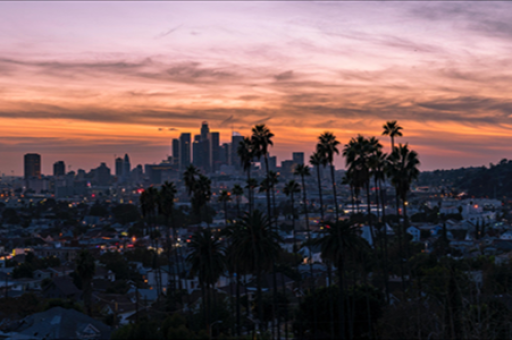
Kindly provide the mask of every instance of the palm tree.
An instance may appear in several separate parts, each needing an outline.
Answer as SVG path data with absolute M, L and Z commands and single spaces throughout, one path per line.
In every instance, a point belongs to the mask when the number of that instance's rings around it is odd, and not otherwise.
M 392 121 L 387 121 L 383 126 L 384 131 L 383 131 L 382 135 L 389 136 L 390 136 L 391 140 L 391 153 L 394 149 L 394 138 L 399 136 L 403 136 L 402 135 L 401 129 L 402 131 L 404 129 L 400 126 L 399 126 L 396 120 Z
M 295 217 L 294 200 L 294 198 L 295 194 L 300 193 L 300 187 L 298 183 L 294 180 L 289 180 L 291 181 L 287 182 L 284 188 L 283 192 L 284 192 L 286 196 L 290 197 L 291 201 L 292 211 L 292 224 L 293 228 L 294 246 L 295 247 L 296 239 Z M 293 251 L 295 254 L 295 248 L 294 250 Z
M 158 241 L 159 233 L 157 229 L 153 225 L 156 221 L 156 213 L 155 211 L 158 206 L 159 196 L 158 190 L 151 186 L 142 192 L 140 199 L 142 213 L 146 220 L 149 231 L 149 235 L 151 247 L 156 250 L 153 255 L 153 266 L 156 270 L 157 280 L 156 279 L 157 285 L 158 296 L 160 296 L 162 289 L 162 280 L 159 263 L 158 254 Z
M 218 198 L 218 201 L 223 203 L 224 207 L 225 221 L 225 225 L 227 228 L 228 224 L 228 218 L 227 203 L 232 200 L 231 199 L 230 193 L 226 190 L 223 190 L 220 194 Z
M 269 146 L 273 146 L 272 138 L 275 136 L 264 124 L 253 126 L 251 141 L 253 148 L 254 156 L 259 159 L 264 158 L 267 178 L 270 178 L 270 171 L 268 162 Z M 267 213 L 270 221 L 272 221 L 272 217 L 270 193 L 273 188 L 272 182 L 269 179 L 268 184 L 268 190 L 266 190 L 267 202 Z M 272 307 L 273 311 L 272 316 L 273 314 L 272 322 L 274 322 L 276 314 L 275 307 L 278 301 L 277 292 L 277 279 L 275 271 L 273 273 L 274 299 L 274 303 Z M 280 324 L 278 318 L 277 333 L 277 337 L 280 338 Z M 274 331 L 274 326 L 272 329 L 272 334 Z
M 249 208 L 249 212 L 252 212 L 253 208 L 254 200 L 254 189 L 258 187 L 258 183 L 256 179 L 254 178 L 248 178 L 245 188 L 248 189 L 249 195 L 249 203 L 250 201 Z
M 382 183 L 385 181 L 385 170 L 387 166 L 387 162 L 386 157 L 388 156 L 381 151 L 383 150 L 377 150 L 372 156 L 370 162 L 377 192 L 376 199 L 377 205 L 379 208 L 379 200 L 382 207 L 382 227 L 381 231 L 384 241 L 384 264 L 386 295 L 386 300 L 389 304 L 390 298 L 389 291 L 389 287 L 388 254 L 388 243 L 387 226 L 384 196 L 383 195 L 381 188 Z M 378 212 L 380 210 L 378 207 Z
M 345 326 L 344 306 L 343 295 L 344 269 L 345 259 L 360 249 L 369 247 L 365 240 L 359 236 L 360 229 L 347 220 L 339 221 L 334 225 L 324 229 L 324 235 L 321 237 L 312 241 L 312 245 L 319 245 L 321 250 L 321 258 L 327 263 L 334 263 L 338 269 L 338 286 L 340 290 L 338 305 L 340 310 L 339 315 L 340 332 L 339 337 L 345 339 Z
M 322 221 L 324 220 L 323 201 L 322 196 L 321 183 L 320 166 L 324 166 L 326 165 L 326 161 L 322 154 L 318 152 L 316 152 L 311 155 L 310 160 L 310 164 L 315 167 L 316 167 L 318 187 L 319 193 L 320 206 L 321 216 Z
M 269 175 L 268 179 L 271 190 L 272 198 L 272 206 L 273 204 L 272 216 L 274 216 L 274 225 L 276 231 L 277 229 L 278 212 L 277 210 L 275 196 L 276 187 L 279 181 L 277 172 L 273 171 L 269 171 Z
M 339 154 L 339 151 L 337 147 L 340 143 L 333 134 L 329 132 L 324 132 L 319 138 L 319 142 L 317 145 L 317 152 L 321 154 L 323 159 L 325 159 L 326 163 L 330 165 L 332 185 L 333 189 L 336 218 L 337 222 L 339 218 L 339 210 L 337 202 L 337 197 L 335 176 L 334 167 L 334 154 Z
M 195 167 L 195 166 L 191 164 L 186 169 L 183 175 L 184 184 L 187 189 L 187 194 L 191 195 L 194 189 L 195 184 L 200 173 L 199 169 Z
M 399 143 L 399 146 L 395 148 L 393 152 L 390 156 L 392 161 L 392 166 L 390 167 L 392 183 L 395 187 L 397 191 L 397 195 L 401 198 L 403 207 L 404 224 L 403 229 L 404 233 L 408 225 L 407 210 L 407 195 L 410 190 L 411 183 L 420 176 L 418 167 L 420 164 L 417 153 L 413 150 L 409 150 L 408 144 L 403 145 Z
M 243 188 L 238 184 L 233 185 L 232 194 L 235 195 L 236 199 L 237 219 L 238 218 L 240 217 L 240 196 L 243 195 Z
M 238 259 L 242 270 L 246 273 L 255 273 L 257 286 L 257 300 L 259 320 L 263 320 L 262 300 L 261 277 L 263 274 L 272 270 L 274 264 L 278 259 L 280 251 L 280 247 L 279 243 L 281 239 L 277 233 L 273 231 L 268 217 L 258 210 L 255 210 L 251 213 L 246 213 L 236 228 L 236 232 L 232 232 L 232 250 L 230 253 L 233 258 Z
M 167 231 L 167 255 L 169 268 L 170 270 L 171 256 L 171 243 L 170 230 L 172 227 L 172 237 L 174 241 L 175 266 L 176 270 L 173 276 L 178 279 L 179 283 L 179 277 L 176 277 L 179 275 L 178 256 L 177 235 L 176 228 L 174 221 L 174 216 L 173 212 L 174 208 L 174 201 L 177 191 L 177 190 L 173 182 L 166 181 L 162 186 L 160 190 L 159 195 L 158 207 L 159 213 L 165 217 L 165 221 L 168 226 Z M 174 290 L 176 287 L 176 281 L 173 286 Z
M 237 153 L 240 159 L 243 170 L 247 172 L 247 183 L 251 182 L 251 165 L 254 155 L 254 150 L 252 140 L 248 137 L 244 137 L 242 141 L 238 145 Z M 248 194 L 249 200 L 249 211 L 251 212 L 253 207 L 252 206 L 253 202 L 252 201 L 251 189 L 249 186 L 249 196 Z
M 302 176 L 301 177 L 302 188 L 305 216 L 305 224 L 309 242 L 311 239 L 311 232 L 309 222 L 308 209 L 307 196 L 307 192 L 305 182 L 305 177 L 311 176 L 311 174 L 309 166 L 303 164 L 299 164 L 294 171 L 294 175 Z M 312 283 L 312 287 L 314 290 L 315 283 L 313 273 L 313 267 L 312 254 L 311 247 L 309 247 L 310 268 L 310 272 Z M 315 315 L 316 318 L 316 312 Z
M 209 311 L 207 315 L 207 327 L 209 330 L 211 317 L 211 295 L 210 291 L 213 286 L 218 280 L 221 275 L 224 271 L 225 265 L 225 259 L 224 248 L 222 247 L 218 237 L 212 234 L 210 229 L 203 229 L 194 233 L 189 244 L 192 251 L 187 257 L 187 260 L 191 266 L 191 275 L 198 275 L 199 281 L 203 292 L 207 290 L 207 308 Z M 203 293 L 203 306 L 205 302 Z
M 88 250 L 82 250 L 78 255 L 76 262 L 76 272 L 81 280 L 84 292 L 84 303 L 86 307 L 88 315 L 92 316 L 91 296 L 92 292 L 92 280 L 94 276 L 95 270 L 95 261 L 91 254 L 90 254 Z

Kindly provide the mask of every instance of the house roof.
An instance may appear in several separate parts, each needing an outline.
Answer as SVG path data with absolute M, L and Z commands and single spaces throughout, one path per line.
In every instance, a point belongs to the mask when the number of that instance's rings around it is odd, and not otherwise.
M 21 335 L 28 336 L 32 339 L 81 339 L 85 338 L 92 339 L 109 339 L 111 331 L 110 327 L 84 314 L 72 309 L 65 309 L 61 307 L 55 307 L 47 311 L 31 315 L 25 318 L 20 331 Z
M 55 277 L 52 282 L 53 283 L 49 285 L 44 289 L 46 290 L 51 289 L 49 288 L 53 286 L 60 291 L 66 296 L 73 295 L 79 295 L 81 292 L 75 285 L 71 279 L 72 278 L 64 277 Z

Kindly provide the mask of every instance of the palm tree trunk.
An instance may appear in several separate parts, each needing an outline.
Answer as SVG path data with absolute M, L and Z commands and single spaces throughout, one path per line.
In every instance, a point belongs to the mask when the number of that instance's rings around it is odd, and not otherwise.
M 240 218 L 240 199 L 238 195 L 236 197 L 236 203 L 237 215 L 237 219 Z
M 403 242 L 402 227 L 400 223 L 399 204 L 399 200 L 398 189 L 397 187 L 395 192 L 396 204 L 396 208 L 398 223 L 399 244 L 399 248 L 400 254 L 399 259 L 400 263 L 400 267 L 402 282 L 402 289 L 404 293 L 405 291 L 405 281 L 403 265 L 403 260 L 402 256 L 404 256 L 403 251 Z
M 351 182 L 350 186 L 351 194 L 352 211 L 352 213 L 353 217 L 355 214 L 355 208 L 354 191 L 354 186 Z
M 250 166 L 249 169 L 247 171 L 247 175 L 248 179 L 247 180 L 248 186 L 248 190 L 249 196 L 248 194 L 249 202 L 249 213 L 252 214 L 253 207 L 252 206 L 253 202 L 252 201 L 252 189 L 250 185 L 251 181 Z
M 270 180 L 270 172 L 268 162 L 268 154 L 265 154 L 264 157 L 265 164 L 268 184 L 269 186 L 266 191 L 267 201 L 267 208 L 270 225 L 272 225 L 272 214 L 271 207 L 270 190 L 272 190 L 273 186 L 272 182 Z M 273 298 L 274 302 L 272 305 L 272 334 L 274 338 L 275 326 L 275 320 L 277 315 L 276 312 L 276 306 L 278 302 L 277 295 L 277 280 L 275 266 L 273 266 Z M 279 330 L 280 324 L 278 319 L 277 332 L 277 338 L 280 339 L 280 328 Z M 277 230 L 274 231 L 277 232 Z
M 227 201 L 224 201 L 224 205 L 225 219 L 225 227 L 229 226 L 228 225 L 228 221 L 227 208 Z
M 317 165 L 317 177 L 319 193 L 320 207 L 321 212 L 321 216 L 322 222 L 324 219 L 323 200 L 322 195 L 321 183 L 320 170 L 320 165 Z
M 331 172 L 332 183 L 334 198 L 336 222 L 337 223 L 339 219 L 339 214 L 337 200 L 336 184 L 335 177 L 334 166 L 331 161 L 330 168 L 331 168 Z
M 384 261 L 385 279 L 386 301 L 389 305 L 390 300 L 389 289 L 389 265 L 388 260 L 389 262 L 388 249 L 388 243 L 387 228 L 386 221 L 385 202 L 380 185 L 380 180 L 378 181 L 379 193 L 380 199 L 382 207 L 382 220 L 384 232 L 383 236 L 384 240 Z
M 339 307 L 339 319 L 340 329 L 339 338 L 341 339 L 345 339 L 345 321 L 344 308 L 345 310 L 344 301 L 344 270 L 343 259 L 339 259 L 338 262 L 339 292 L 339 301 L 338 299 Z
M 236 333 L 239 338 L 241 335 L 241 324 L 240 303 L 240 274 L 239 269 L 238 262 L 235 258 L 235 263 L 236 283 L 236 317 L 237 331 Z
M 370 191 L 369 189 L 370 185 L 370 181 L 369 178 L 366 184 L 367 194 L 367 200 L 368 220 L 369 224 L 372 240 L 372 242 L 375 243 L 374 247 L 376 248 L 376 243 L 375 236 L 372 223 L 371 211 L 370 202 Z
M 333 300 L 335 300 L 331 298 L 330 300 L 329 298 L 330 318 L 330 327 L 331 339 L 335 339 L 335 335 L 334 326 L 335 323 L 334 318 L 334 305 Z M 332 289 L 331 290 L 332 283 L 332 274 L 331 265 L 330 263 L 326 263 L 327 267 L 327 272 L 329 284 L 328 286 L 331 291 Z
M 303 194 L 304 206 L 305 210 L 306 228 L 307 233 L 308 237 L 308 241 L 311 241 L 311 233 L 309 223 L 307 197 L 305 182 L 304 176 L 302 173 L 301 177 Z M 310 267 L 311 285 L 310 292 L 313 293 L 315 289 L 315 281 L 313 268 L 312 247 L 313 246 L 309 245 L 309 263 Z M 317 307 L 315 303 L 313 307 L 314 308 L 313 313 L 314 317 L 313 330 L 314 337 L 316 340 L 317 332 Z

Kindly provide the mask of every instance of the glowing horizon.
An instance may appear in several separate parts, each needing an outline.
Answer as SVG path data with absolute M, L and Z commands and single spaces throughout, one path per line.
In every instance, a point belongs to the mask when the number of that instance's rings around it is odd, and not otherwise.
M 423 170 L 486 165 L 509 157 L 512 140 L 512 101 L 507 92 L 512 84 L 512 4 L 504 2 L 298 2 L 0 2 L 0 173 L 21 175 L 24 153 L 42 154 L 43 173 L 50 174 L 54 161 L 63 160 L 75 170 L 95 168 L 103 161 L 112 169 L 115 155 L 129 154 L 133 165 L 158 162 L 171 154 L 170 141 L 183 132 L 198 133 L 201 121 L 208 120 L 211 130 L 221 132 L 221 142 L 228 142 L 232 129 L 246 136 L 255 123 L 266 123 L 275 134 L 275 146 L 271 151 L 280 161 L 290 159 L 293 151 L 313 152 L 318 135 L 326 130 L 334 132 L 342 144 L 358 134 L 380 137 L 382 144 L 388 149 L 390 139 L 380 136 L 385 120 L 397 120 L 404 129 L 404 137 L 397 142 L 408 143 L 419 153 Z M 336 159 L 337 168 L 344 167 L 342 156 Z

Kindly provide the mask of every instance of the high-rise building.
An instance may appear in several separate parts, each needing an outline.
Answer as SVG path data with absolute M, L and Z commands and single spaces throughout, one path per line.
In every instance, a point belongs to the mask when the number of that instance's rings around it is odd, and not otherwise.
M 180 151 L 180 144 L 179 139 L 173 139 L 172 144 L 172 149 L 173 165 L 176 167 L 180 166 L 179 165 L 180 155 L 179 157 Z
M 276 171 L 277 169 L 277 157 L 275 156 L 269 156 L 268 158 L 269 170 L 272 171 Z
M 123 167 L 123 160 L 121 157 L 117 157 L 115 161 L 115 175 L 119 181 L 121 179 L 123 175 L 124 168 Z
M 302 152 L 294 152 L 292 155 L 292 159 L 295 164 L 298 165 L 303 165 L 304 163 L 304 153 Z
M 25 179 L 36 178 L 41 178 L 41 156 L 38 154 L 25 154 L 24 159 L 24 177 Z
M 218 132 L 211 132 L 210 134 L 209 143 L 210 151 L 209 149 L 210 159 L 210 167 L 211 171 L 216 171 L 219 169 L 220 165 L 220 133 Z
M 97 168 L 94 171 L 96 183 L 100 186 L 105 186 L 109 184 L 110 180 L 111 173 L 110 168 L 107 167 L 105 163 L 101 163 L 101 165 Z
M 125 182 L 129 181 L 131 173 L 131 166 L 128 154 L 125 154 L 124 160 L 123 163 L 123 181 Z
M 231 156 L 230 165 L 233 165 L 238 171 L 241 167 L 240 162 L 237 152 L 240 142 L 242 142 L 244 137 L 242 136 L 237 132 L 233 132 L 231 144 Z
M 219 152 L 219 160 L 220 164 L 224 164 L 227 165 L 231 162 L 229 161 L 230 157 L 230 144 L 228 143 L 223 143 L 221 147 L 220 145 Z
M 288 177 L 292 176 L 296 163 L 292 160 L 286 160 L 281 162 L 281 175 L 284 177 Z
M 53 176 L 64 176 L 65 174 L 65 165 L 64 161 L 57 161 L 53 166 Z
M 180 168 L 181 170 L 185 170 L 191 163 L 191 134 L 189 133 L 182 133 L 180 136 L 179 144 L 180 148 L 179 158 L 180 160 L 179 165 L 180 163 Z
M 201 140 L 205 140 L 208 139 L 208 135 L 210 132 L 208 125 L 208 122 L 204 121 L 202 122 L 201 131 Z

